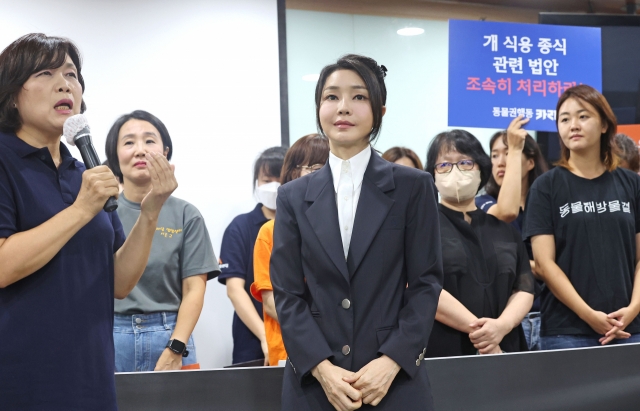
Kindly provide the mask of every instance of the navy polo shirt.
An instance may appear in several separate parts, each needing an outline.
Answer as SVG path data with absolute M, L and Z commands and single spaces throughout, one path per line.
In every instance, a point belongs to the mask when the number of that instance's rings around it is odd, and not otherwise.
M 493 205 L 497 204 L 497 199 L 487 194 L 476 196 L 475 201 L 476 206 L 482 210 L 482 211 L 487 212 Z M 524 211 L 520 208 L 517 218 L 510 223 L 513 226 L 519 231 L 517 232 L 522 232 L 522 224 L 524 217 Z
M 125 236 L 116 212 L 108 213 L 101 211 L 69 240 L 50 262 L 34 273 L 0 290 L 0 333 L 2 344 L 0 355 L 0 410 L 116 410 L 113 333 L 114 265 L 113 255 L 124 242 Z M 60 145 L 62 162 L 57 169 L 47 148 L 32 147 L 14 135 L 0 132 L 0 239 L 37 227 L 65 209 L 74 202 L 80 189 L 84 165 L 73 158 L 64 144 Z
M 253 264 L 254 248 L 259 231 L 263 224 L 269 221 L 262 212 L 262 204 L 259 203 L 251 212 L 236 216 L 228 226 L 223 236 L 220 255 L 220 265 L 221 273 L 218 277 L 219 283 L 226 284 L 227 278 L 236 277 L 244 279 L 246 292 L 251 296 L 250 287 L 254 280 L 254 268 Z M 234 343 L 232 360 L 233 364 L 264 358 L 259 340 L 234 312 L 232 331 Z M 250 297 L 261 319 L 263 315 L 262 303 Z

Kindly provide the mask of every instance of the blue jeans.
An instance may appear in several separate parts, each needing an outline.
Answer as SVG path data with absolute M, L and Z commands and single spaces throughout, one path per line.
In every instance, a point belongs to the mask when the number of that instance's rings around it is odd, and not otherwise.
M 153 371 L 172 334 L 176 324 L 177 312 L 161 312 L 149 314 L 129 315 L 114 314 L 114 324 L 115 368 L 116 372 Z M 195 346 L 192 335 L 187 343 L 188 356 L 182 358 L 183 366 L 197 363 Z
M 530 312 L 524 318 L 521 323 L 529 351 L 536 351 L 541 350 L 540 339 L 540 325 L 541 321 L 539 312 Z
M 601 346 L 598 340 L 602 337 L 600 336 L 584 335 L 557 335 L 553 336 L 541 336 L 541 342 L 542 350 L 552 350 L 576 348 L 595 347 Z M 630 335 L 632 336 L 627 339 L 614 339 L 606 345 L 626 344 L 633 343 L 640 343 L 640 333 Z

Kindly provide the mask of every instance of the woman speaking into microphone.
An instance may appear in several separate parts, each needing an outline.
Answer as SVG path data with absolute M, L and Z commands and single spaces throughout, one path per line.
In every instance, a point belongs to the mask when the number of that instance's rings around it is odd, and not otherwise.
M 109 196 L 118 196 L 118 181 L 105 165 L 88 170 L 74 158 L 60 140 L 65 119 L 86 109 L 83 99 L 84 84 L 79 53 L 75 45 L 66 39 L 30 33 L 15 41 L 0 54 L 0 333 L 4 350 L 0 357 L 0 397 L 3 410 L 116 410 L 113 335 L 113 299 L 125 297 L 136 284 L 146 265 L 160 209 L 177 185 L 171 166 L 162 155 L 147 154 L 153 188 L 141 202 L 141 214 L 126 240 L 117 213 L 102 211 Z

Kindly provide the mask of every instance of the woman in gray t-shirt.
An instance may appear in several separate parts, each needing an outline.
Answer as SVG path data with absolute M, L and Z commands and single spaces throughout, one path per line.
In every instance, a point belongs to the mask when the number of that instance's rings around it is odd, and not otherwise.
M 198 368 L 192 333 L 202 309 L 207 280 L 219 275 L 219 268 L 203 218 L 197 209 L 185 201 L 172 196 L 167 199 L 160 212 L 148 262 L 140 281 L 126 298 L 115 301 L 114 326 L 114 336 L 116 372 L 163 370 L 174 370 L 184 368 Z M 117 211 L 126 235 L 131 231 L 140 213 L 140 208 L 161 170 L 157 170 L 146 160 L 147 156 L 163 155 L 170 160 L 172 153 L 172 143 L 167 129 L 160 120 L 148 112 L 138 110 L 120 117 L 111 128 L 107 137 L 106 148 L 108 163 L 123 185 L 123 192 L 119 195 Z

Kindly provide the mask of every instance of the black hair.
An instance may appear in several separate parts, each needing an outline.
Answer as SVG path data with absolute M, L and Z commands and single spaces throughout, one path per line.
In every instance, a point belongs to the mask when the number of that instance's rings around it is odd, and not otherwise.
M 371 58 L 354 54 L 350 54 L 340 57 L 336 63 L 325 66 L 320 73 L 315 92 L 316 114 L 316 124 L 319 133 L 324 135 L 321 125 L 319 115 L 320 108 L 322 101 L 322 94 L 327 78 L 333 73 L 338 70 L 351 70 L 355 72 L 362 78 L 369 93 L 369 99 L 373 115 L 373 126 L 369 138 L 370 143 L 374 144 L 381 130 L 383 111 L 382 107 L 386 105 L 387 92 L 384 79 L 386 76 L 387 69 L 384 65 L 379 66 L 376 61 Z
M 50 37 L 40 33 L 32 33 L 23 36 L 13 42 L 0 53 L 0 129 L 6 132 L 16 132 L 22 125 L 22 120 L 18 111 L 14 106 L 18 94 L 31 75 L 39 71 L 47 69 L 57 69 L 63 65 L 68 54 L 77 69 L 77 77 L 84 94 L 85 86 L 81 72 L 82 62 L 79 51 L 71 40 L 59 37 Z M 87 108 L 83 98 L 79 112 L 84 113 Z
M 528 186 L 530 188 L 538 177 L 548 170 L 548 166 L 536 141 L 531 136 L 527 134 L 525 139 L 525 143 L 522 151 L 526 158 L 534 160 L 534 168 L 528 172 L 527 176 Z M 497 199 L 500 191 L 500 187 L 495 180 L 492 173 L 485 187 L 485 192 L 489 195 Z M 491 137 L 489 147 L 490 151 L 493 150 L 493 147 L 498 138 L 502 139 L 504 145 L 508 147 L 507 132 L 504 130 L 496 133 Z
M 163 153 L 166 148 L 169 148 L 167 159 L 171 160 L 173 149 L 172 141 L 166 126 L 159 119 L 147 111 L 141 110 L 136 110 L 130 113 L 120 116 L 111 127 L 107 135 L 105 146 L 105 150 L 109 166 L 116 177 L 122 182 L 123 176 L 120 167 L 117 151 L 119 133 L 122 126 L 128 121 L 134 119 L 148 122 L 156 128 L 160 134 L 163 145 Z
M 481 176 L 481 182 L 478 188 L 478 192 L 485 185 L 491 175 L 492 169 L 491 160 L 484 150 L 479 140 L 472 134 L 464 130 L 456 129 L 438 134 L 431 142 L 427 152 L 427 162 L 425 170 L 430 173 L 435 177 L 435 167 L 438 156 L 442 153 L 446 153 L 450 151 L 456 151 L 464 155 L 470 156 L 479 167 Z
M 254 188 L 261 170 L 266 176 L 278 178 L 280 177 L 285 155 L 288 149 L 287 147 L 277 146 L 266 149 L 262 152 L 254 164 L 254 173 L 253 180 Z

